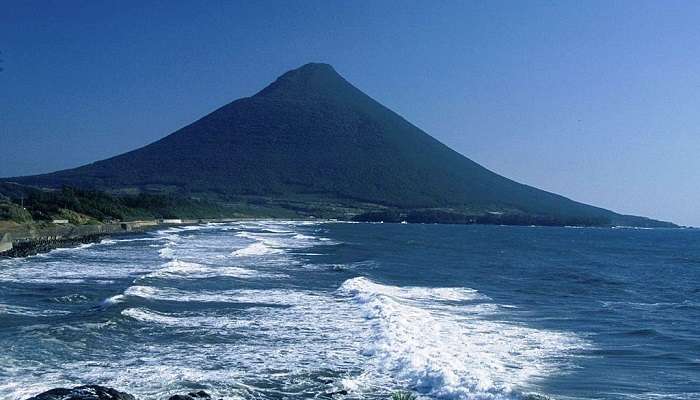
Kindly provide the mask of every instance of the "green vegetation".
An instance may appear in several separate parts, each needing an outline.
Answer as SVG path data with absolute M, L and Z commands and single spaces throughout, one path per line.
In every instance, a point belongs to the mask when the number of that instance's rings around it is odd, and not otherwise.
M 311 195 L 267 196 L 196 196 L 186 197 L 180 194 L 133 193 L 129 194 L 111 194 L 96 190 L 89 190 L 66 187 L 56 190 L 48 190 L 10 183 L 0 183 L 0 220 L 20 224 L 50 222 L 54 220 L 66 220 L 74 225 L 96 224 L 105 222 L 171 218 L 190 219 L 252 217 L 281 218 L 315 218 L 352 220 L 361 222 L 475 224 L 562 226 L 608 226 L 614 223 L 609 217 L 583 217 L 529 214 L 514 210 L 490 212 L 452 208 L 405 209 L 370 203 Z M 637 217 L 628 217 L 638 219 L 636 225 L 643 226 L 649 221 L 654 225 L 659 222 Z
M 366 212 L 353 217 L 353 221 L 368 222 L 381 222 L 396 223 L 405 221 L 409 223 L 433 223 L 456 224 L 482 224 L 515 225 L 527 226 L 531 225 L 548 226 L 607 226 L 611 224 L 611 219 L 602 217 L 573 217 L 546 215 L 536 215 L 514 212 L 470 213 L 458 210 L 444 209 L 429 209 L 407 210 L 387 209 L 389 210 Z
M 32 217 L 30 213 L 25 209 L 18 205 L 10 202 L 8 200 L 4 201 L 0 200 L 0 220 L 4 220 L 19 223 L 27 223 L 32 221 Z
M 84 190 L 68 187 L 64 187 L 59 190 L 44 190 L 13 184 L 0 184 L 0 220 L 10 220 L 18 223 L 39 222 L 49 222 L 56 219 L 64 219 L 73 224 L 80 225 L 121 220 L 176 218 L 212 218 L 228 216 L 235 213 L 223 206 L 212 202 L 161 195 L 145 194 L 117 196 L 94 190 Z
M 391 394 L 391 400 L 416 400 L 417 396 L 414 394 L 410 392 L 406 391 L 397 391 Z
M 56 190 L 42 189 L 11 183 L 0 183 L 0 221 L 11 221 L 18 224 L 50 222 L 54 220 L 66 220 L 74 225 L 94 224 L 103 222 L 178 218 L 183 219 L 231 218 L 248 217 L 281 218 L 337 218 L 348 219 L 357 214 L 377 206 L 356 202 L 321 198 L 317 196 L 291 196 L 283 198 L 259 196 L 235 196 L 223 197 L 204 194 L 187 196 L 177 193 L 168 194 L 160 193 L 108 193 L 103 191 L 79 189 L 66 186 Z

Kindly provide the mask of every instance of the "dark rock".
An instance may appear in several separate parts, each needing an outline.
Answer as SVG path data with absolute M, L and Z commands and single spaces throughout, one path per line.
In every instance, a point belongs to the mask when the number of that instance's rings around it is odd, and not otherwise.
M 16 258 L 21 257 L 25 257 L 48 252 L 57 248 L 74 247 L 83 244 L 98 242 L 105 238 L 108 235 L 99 233 L 97 234 L 89 234 L 76 237 L 54 238 L 38 238 L 12 244 L 13 248 L 0 254 L 0 257 Z
M 552 400 L 548 397 L 543 395 L 537 394 L 528 394 L 524 396 L 524 400 Z
M 87 385 L 85 386 L 81 386 L 70 389 L 62 388 L 58 388 L 47 391 L 40 394 L 27 400 L 135 400 L 135 397 L 131 395 L 114 389 L 96 385 Z
M 210 395 L 204 391 L 199 391 L 195 392 L 191 392 L 186 395 L 175 395 L 171 396 L 168 400 L 207 400 L 212 399 Z
M 346 395 L 348 394 L 347 390 L 343 390 L 345 389 L 334 392 L 328 393 L 329 396 L 340 395 Z

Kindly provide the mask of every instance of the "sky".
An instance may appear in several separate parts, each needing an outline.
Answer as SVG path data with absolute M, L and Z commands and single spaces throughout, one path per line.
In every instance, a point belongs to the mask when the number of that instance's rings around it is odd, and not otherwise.
M 700 1 L 493 1 L 238 1 L 0 1 L 0 67 L 0 177 L 41 173 L 78 166 L 140 147 L 162 137 L 237 98 L 252 95 L 286 71 L 309 62 L 327 62 L 354 85 L 460 153 L 509 178 L 581 201 L 627 214 L 641 215 L 700 227 Z

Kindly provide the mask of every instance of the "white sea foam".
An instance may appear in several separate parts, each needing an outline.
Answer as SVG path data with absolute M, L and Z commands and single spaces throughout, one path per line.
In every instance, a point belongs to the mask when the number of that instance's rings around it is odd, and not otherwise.
M 174 248 L 184 239 L 177 233 L 182 231 L 176 228 L 168 228 L 170 229 L 161 230 L 156 233 L 157 237 L 165 242 L 162 246 L 158 252 L 160 257 L 164 259 L 173 259 L 175 256 L 175 252 Z
M 102 306 L 107 306 L 116 304 L 124 302 L 126 298 L 124 294 L 120 294 L 118 295 L 112 296 L 102 301 Z
M 617 301 L 600 301 L 603 307 L 615 309 L 635 309 L 648 310 L 669 308 L 682 307 L 697 307 L 700 303 L 689 300 L 685 300 L 680 302 L 657 302 L 653 303 L 645 302 Z
M 163 264 L 162 268 L 150 273 L 146 275 L 146 277 L 167 276 L 173 275 L 184 276 L 192 275 L 206 271 L 207 267 L 199 263 L 189 262 L 177 260 L 173 260 Z
M 363 322 L 356 307 L 330 295 L 289 289 L 187 290 L 167 287 L 207 286 L 205 282 L 179 282 L 197 277 L 237 276 L 247 279 L 271 279 L 285 276 L 285 269 L 296 264 L 288 249 L 308 247 L 319 241 L 303 237 L 294 238 L 298 231 L 293 224 L 249 222 L 251 233 L 267 234 L 266 241 L 236 236 L 242 228 L 238 223 L 208 228 L 220 230 L 212 235 L 204 229 L 196 233 L 191 230 L 171 229 L 149 234 L 151 241 L 143 246 L 114 245 L 106 252 L 91 252 L 89 258 L 78 260 L 49 256 L 39 262 L 12 261 L 0 268 L 0 280 L 49 279 L 53 284 L 81 277 L 90 281 L 125 278 L 139 282 L 122 293 L 103 300 L 104 307 L 119 303 L 126 305 L 122 318 L 100 328 L 67 320 L 65 326 L 36 327 L 22 334 L 24 346 L 51 351 L 84 351 L 84 342 L 64 342 L 57 335 L 68 330 L 82 330 L 81 335 L 88 341 L 101 339 L 104 330 L 140 322 L 140 328 L 149 333 L 147 341 L 138 339 L 120 349 L 118 357 L 106 359 L 103 354 L 88 355 L 77 362 L 62 360 L 62 368 L 48 368 L 42 363 L 23 362 L 24 358 L 15 351 L 0 355 L 0 370 L 8 379 L 0 381 L 0 399 L 24 399 L 53 387 L 75 386 L 76 382 L 92 382 L 124 388 L 144 399 L 164 398 L 187 390 L 187 382 L 196 382 L 217 397 L 245 397 L 257 388 L 240 386 L 252 377 L 272 376 L 270 370 L 285 371 L 297 365 L 312 369 L 339 370 L 354 363 L 359 343 L 352 342 L 362 334 L 351 321 Z M 246 307 L 217 307 L 210 304 L 202 306 L 203 311 L 174 311 L 160 308 L 156 310 L 141 304 L 133 305 L 134 297 L 148 300 L 199 303 L 247 303 Z M 159 335 L 169 335 L 182 328 L 195 338 L 209 334 L 243 336 L 235 341 L 184 341 L 160 340 Z M 230 252 L 258 242 L 281 251 L 264 255 L 232 258 Z M 273 376 L 295 386 L 309 377 L 305 371 Z M 344 323 L 351 325 L 341 330 L 327 328 Z
M 88 298 L 87 297 L 83 295 L 78 293 L 63 296 L 55 297 L 51 299 L 53 302 L 60 303 L 64 303 L 68 304 L 73 303 L 79 303 L 88 300 Z
M 162 268 L 147 274 L 137 280 L 148 278 L 173 279 L 203 279 L 217 277 L 229 277 L 242 279 L 279 278 L 285 278 L 287 275 L 280 273 L 268 273 L 240 267 L 220 265 L 211 266 L 198 263 L 177 260 L 173 260 L 164 264 Z
M 271 254 L 276 254 L 284 252 L 280 249 L 277 249 L 269 246 L 262 242 L 255 242 L 241 249 L 233 251 L 231 254 L 234 256 L 238 257 L 257 256 Z
M 341 290 L 361 296 L 376 296 L 381 295 L 390 297 L 394 299 L 411 300 L 453 301 L 483 300 L 489 298 L 470 288 L 455 287 L 451 288 L 445 287 L 432 288 L 424 287 L 412 287 L 410 286 L 402 287 L 379 284 L 365 278 L 357 278 L 346 281 L 342 286 Z
M 371 357 L 368 374 L 387 374 L 422 393 L 439 398 L 478 399 L 499 399 L 518 398 L 519 389 L 534 380 L 561 370 L 564 366 L 559 361 L 564 354 L 573 352 L 585 346 L 584 342 L 573 334 L 534 329 L 517 324 L 485 319 L 483 304 L 461 305 L 453 307 L 436 306 L 435 302 L 470 301 L 484 301 L 488 298 L 469 288 L 432 288 L 398 287 L 378 284 L 365 278 L 355 278 L 345 282 L 338 292 L 350 296 L 364 311 L 371 324 L 372 338 L 364 352 Z M 485 307 L 490 312 L 498 308 Z
M 242 238 L 250 239 L 275 249 L 301 249 L 321 245 L 331 245 L 336 243 L 327 238 L 311 235 L 307 232 L 301 233 L 296 230 L 292 225 L 274 226 L 267 224 L 262 224 L 259 226 L 248 226 L 242 231 L 235 235 Z
M 89 243 L 84 243 L 77 246 L 71 247 L 65 247 L 57 248 L 50 251 L 56 253 L 65 252 L 75 252 L 87 249 L 92 247 L 98 244 L 102 244 L 99 242 L 93 242 Z
M 138 250 L 126 248 L 116 248 L 112 247 L 108 250 L 92 253 L 88 257 L 77 260 L 72 257 L 65 257 L 63 253 L 48 254 L 42 258 L 29 258 L 18 260 L 0 269 L 0 282 L 16 282 L 26 284 L 79 284 L 87 282 L 98 284 L 109 284 L 115 280 L 144 272 L 150 265 L 142 261 L 145 257 Z
M 164 287 L 142 286 L 131 286 L 123 293 L 127 296 L 163 301 L 186 302 L 195 302 L 250 303 L 289 305 L 297 305 L 305 302 L 317 300 L 319 297 L 312 292 L 299 291 L 282 289 L 268 290 L 242 289 L 230 290 L 204 291 L 188 291 Z
M 186 392 L 187 385 L 195 382 L 217 397 L 248 398 L 268 398 L 269 379 L 289 393 L 307 395 L 306 389 L 318 390 L 317 373 L 337 372 L 342 375 L 333 384 L 334 389 L 346 388 L 354 398 L 370 397 L 404 386 L 438 398 L 479 399 L 501 399 L 514 397 L 523 385 L 566 369 L 566 356 L 586 345 L 573 334 L 535 329 L 503 321 L 508 315 L 502 306 L 476 290 L 462 287 L 435 288 L 385 285 L 363 278 L 348 279 L 337 291 L 301 290 L 290 287 L 261 288 L 290 282 L 250 282 L 256 289 L 203 289 L 207 282 L 184 282 L 179 280 L 230 275 L 250 279 L 291 274 L 298 250 L 335 242 L 322 237 L 321 229 L 300 229 L 293 223 L 250 221 L 206 228 L 189 237 L 182 228 L 165 230 L 156 235 L 164 260 L 153 249 L 139 246 L 134 263 L 124 258 L 130 246 L 116 246 L 110 264 L 41 264 L 43 275 L 13 266 L 11 276 L 38 277 L 53 273 L 63 278 L 102 276 L 141 277 L 122 294 L 105 299 L 104 305 L 120 303 L 126 308 L 109 322 L 121 328 L 136 323 L 135 340 L 114 358 L 105 359 L 102 354 L 88 355 L 59 369 L 25 361 L 19 367 L 16 354 L 0 355 L 0 370 L 10 378 L 0 384 L 0 398 L 23 399 L 52 387 L 73 385 L 76 381 L 92 381 L 126 389 L 142 398 L 167 398 L 170 394 Z M 58 342 L 53 325 L 51 330 L 38 327 L 22 333 L 22 340 L 42 350 L 66 345 L 65 351 L 75 351 L 79 344 Z M 259 243 L 278 252 L 232 257 L 231 250 L 242 250 Z M 70 322 L 60 329 L 84 329 L 91 339 L 100 338 L 105 327 L 95 328 Z M 336 266 L 359 272 L 374 268 L 372 262 Z M 235 335 L 235 340 L 214 341 L 209 335 Z M 187 340 L 173 340 L 173 333 L 186 333 Z M 246 306 L 218 306 L 216 302 L 246 304 Z M 221 230 L 213 240 L 207 229 Z M 209 304 L 165 304 L 160 301 Z M 0 280 L 9 273 L 0 269 Z
M 170 259 L 174 257 L 174 251 L 171 247 L 171 246 L 166 245 L 166 246 L 160 249 L 159 252 L 160 257 L 166 259 Z
M 296 234 L 292 236 L 293 239 L 300 240 L 312 240 L 317 239 L 316 237 L 303 234 Z
M 196 315 L 190 316 L 184 316 L 158 312 L 144 308 L 127 308 L 120 313 L 123 315 L 142 322 L 151 323 L 179 328 L 192 328 L 205 329 L 210 332 L 212 331 L 237 329 L 245 326 L 244 322 L 239 321 L 226 317 L 217 317 Z
M 136 238 L 116 239 L 112 239 L 114 242 L 119 243 L 137 242 L 144 241 L 163 241 L 169 239 L 166 237 L 144 237 L 142 238 Z
M 72 387 L 78 382 L 86 381 L 123 388 L 143 399 L 167 398 L 173 394 L 187 392 L 194 381 L 215 398 L 270 398 L 264 382 L 273 379 L 291 393 L 300 393 L 318 385 L 313 376 L 315 371 L 344 371 L 358 363 L 358 351 L 364 340 L 362 325 L 364 321 L 355 305 L 329 294 L 300 292 L 292 290 L 243 291 L 247 297 L 258 301 L 268 299 L 289 307 L 271 307 L 249 308 L 247 312 L 233 314 L 222 312 L 187 312 L 175 313 L 156 311 L 142 307 L 129 307 L 121 314 L 129 320 L 139 321 L 147 331 L 148 339 L 135 341 L 121 350 L 117 357 L 106 360 L 99 354 L 87 360 L 64 361 L 61 369 L 44 367 L 41 363 L 26 364 L 17 369 L 16 359 L 0 355 L 0 371 L 7 372 L 11 378 L 0 382 L 0 398 L 21 400 L 54 387 Z M 22 335 L 33 347 L 41 343 L 45 346 L 59 345 L 45 327 L 37 327 Z M 191 340 L 161 340 L 160 335 L 170 335 L 179 331 L 190 335 Z M 196 339 L 209 334 L 235 336 L 236 340 L 217 341 Z M 77 328 L 86 330 L 85 335 L 102 328 L 89 328 L 84 324 Z M 328 329 L 342 324 L 344 329 Z

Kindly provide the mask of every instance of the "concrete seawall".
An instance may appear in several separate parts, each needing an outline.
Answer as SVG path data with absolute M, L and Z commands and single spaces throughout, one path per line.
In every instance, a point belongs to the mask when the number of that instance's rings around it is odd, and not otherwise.
M 21 257 L 48 251 L 55 248 L 75 246 L 79 244 L 98 241 L 108 235 L 132 232 L 140 232 L 160 227 L 197 224 L 198 223 L 231 221 L 233 219 L 179 220 L 148 220 L 98 224 L 94 225 L 58 225 L 42 227 L 32 226 L 18 226 L 7 232 L 0 232 L 0 257 Z
M 120 224 L 101 224 L 97 225 L 61 225 L 37 228 L 38 227 L 27 227 L 23 229 L 18 229 L 10 233 L 11 241 L 16 244 L 22 242 L 36 240 L 53 240 L 68 239 L 91 235 L 102 234 L 109 234 L 127 231 L 127 229 Z
M 0 234 L 0 253 L 2 253 L 13 249 L 13 244 L 9 234 L 5 233 L 6 234 Z
M 22 257 L 44 252 L 60 247 L 67 247 L 90 242 L 98 241 L 108 235 L 125 232 L 143 230 L 130 224 L 101 224 L 99 225 L 85 225 L 81 226 L 67 225 L 61 225 L 45 227 L 26 226 L 17 228 L 3 234 L 0 244 L 0 256 L 9 257 Z

